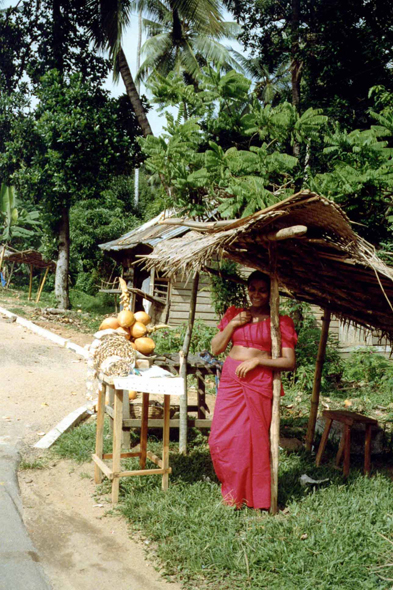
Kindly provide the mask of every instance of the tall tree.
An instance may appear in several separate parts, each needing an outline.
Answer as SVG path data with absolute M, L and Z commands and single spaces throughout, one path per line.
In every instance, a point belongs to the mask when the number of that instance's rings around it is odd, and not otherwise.
M 116 80 L 120 74 L 128 96 L 144 136 L 151 135 L 152 131 L 141 99 L 122 47 L 122 39 L 126 29 L 129 24 L 133 11 L 139 8 L 138 2 L 130 0 L 121 0 L 116 3 L 110 0 L 85 0 L 84 5 L 87 10 L 87 18 L 89 34 L 89 40 L 94 43 L 96 49 L 108 50 L 114 67 L 114 76 Z M 71 0 L 76 4 L 81 0 Z
M 200 16 L 191 15 L 186 3 L 177 5 L 170 0 L 157 3 L 157 12 L 152 19 L 143 19 L 144 29 L 149 35 L 142 48 L 144 59 L 137 76 L 147 78 L 156 72 L 166 76 L 170 71 L 183 72 L 187 78 L 195 83 L 203 65 L 218 65 L 227 70 L 241 67 L 230 50 L 221 42 L 225 39 L 235 39 L 240 33 L 240 28 L 236 23 L 223 21 L 221 15 L 217 14 L 215 19 L 207 18 L 209 12 L 208 1 L 200 2 L 201 6 L 205 5 L 205 11 L 201 11 Z
M 296 106 L 300 102 L 302 110 L 310 107 L 323 108 L 325 113 L 350 128 L 369 124 L 368 110 L 371 105 L 368 95 L 369 87 L 376 85 L 385 85 L 388 90 L 393 90 L 393 77 L 391 71 L 393 52 L 393 15 L 382 0 L 288 0 L 226 0 L 225 4 L 232 9 L 243 30 L 241 37 L 244 44 L 263 65 L 273 69 L 286 60 L 292 62 L 292 101 Z

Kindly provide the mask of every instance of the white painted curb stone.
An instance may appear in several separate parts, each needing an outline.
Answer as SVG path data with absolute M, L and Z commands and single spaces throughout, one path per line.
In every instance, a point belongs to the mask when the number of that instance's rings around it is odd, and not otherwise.
M 46 449 L 50 448 L 59 437 L 78 423 L 85 418 L 94 413 L 92 409 L 97 400 L 90 402 L 75 410 L 68 415 L 35 444 L 34 448 Z
M 66 347 L 68 340 L 46 329 L 41 327 L 26 319 L 21 317 L 17 316 L 16 322 L 21 325 L 33 332 L 48 339 L 62 347 Z

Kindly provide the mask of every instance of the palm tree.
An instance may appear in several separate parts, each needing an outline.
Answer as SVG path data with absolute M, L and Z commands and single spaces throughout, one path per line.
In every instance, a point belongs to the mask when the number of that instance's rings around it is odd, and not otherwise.
M 241 30 L 237 23 L 224 22 L 219 12 L 215 11 L 215 18 L 209 18 L 209 11 L 201 11 L 196 19 L 181 3 L 177 9 L 174 0 L 164 0 L 157 3 L 155 12 L 150 20 L 145 18 L 143 22 L 144 28 L 149 36 L 142 48 L 144 59 L 136 78 L 148 78 L 156 72 L 165 76 L 171 71 L 184 74 L 191 82 L 195 82 L 203 66 L 214 64 L 225 70 L 234 69 L 241 70 L 242 68 L 233 56 L 231 49 L 224 46 L 220 41 L 224 39 L 235 39 L 239 34 Z M 199 2 L 200 6 L 209 2 Z
M 263 100 L 264 104 L 272 104 L 275 98 L 285 96 L 290 96 L 291 92 L 291 64 L 287 62 L 282 62 L 274 71 L 270 72 L 268 68 L 262 64 L 259 58 L 248 58 L 236 52 L 236 58 L 242 66 L 245 71 L 255 83 L 255 90 L 258 96 Z
M 109 50 L 109 54 L 114 64 L 114 71 L 115 79 L 121 75 L 134 111 L 144 136 L 151 135 L 152 131 L 122 47 L 122 39 L 125 29 L 129 25 L 132 14 L 141 11 L 157 21 L 164 12 L 168 17 L 170 13 L 173 23 L 173 43 L 175 44 L 182 35 L 180 24 L 180 18 L 187 23 L 199 23 L 200 30 L 209 29 L 212 35 L 221 35 L 222 20 L 219 0 L 168 0 L 167 5 L 159 0 L 120 0 L 116 3 L 112 0 L 74 0 L 82 4 L 87 11 L 87 21 L 91 39 L 96 49 L 104 49 Z
M 87 21 L 90 39 L 93 43 L 95 48 L 109 50 L 109 54 L 114 64 L 114 76 L 117 80 L 120 73 L 122 78 L 129 98 L 141 129 L 144 136 L 153 135 L 148 119 L 133 78 L 125 55 L 121 43 L 124 32 L 130 21 L 132 13 L 137 7 L 138 1 L 122 0 L 116 3 L 111 0 L 86 0 L 84 4 L 87 11 Z

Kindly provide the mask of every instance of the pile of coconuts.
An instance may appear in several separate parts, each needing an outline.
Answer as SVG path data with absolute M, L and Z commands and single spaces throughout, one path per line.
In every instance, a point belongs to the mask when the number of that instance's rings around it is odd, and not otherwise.
M 131 343 L 132 347 L 143 355 L 148 356 L 154 352 L 155 346 L 154 340 L 147 335 L 150 334 L 161 328 L 169 327 L 165 325 L 150 327 L 151 317 L 144 311 L 133 312 L 127 309 L 123 309 L 116 317 L 111 316 L 104 319 L 100 326 L 99 330 L 113 329 L 118 333 L 124 336 Z

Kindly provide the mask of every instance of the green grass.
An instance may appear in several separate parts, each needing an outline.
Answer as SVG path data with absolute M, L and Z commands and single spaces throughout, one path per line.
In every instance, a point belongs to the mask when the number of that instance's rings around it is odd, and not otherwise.
M 26 459 L 21 459 L 18 466 L 18 470 L 20 471 L 36 469 L 43 469 L 46 467 L 46 463 L 44 459 L 38 459 L 30 461 Z
M 161 492 L 161 477 L 121 478 L 119 509 L 129 521 L 132 528 L 151 541 L 150 546 L 165 575 L 181 580 L 187 588 L 272 590 L 351 589 L 358 587 L 367 590 L 392 588 L 391 582 L 382 578 L 393 578 L 393 542 L 393 484 L 387 472 L 374 473 L 371 479 L 364 478 L 359 468 L 360 462 L 353 461 L 349 480 L 345 482 L 340 472 L 332 468 L 330 463 L 318 468 L 307 452 L 280 453 L 279 506 L 286 511 L 273 518 L 248 509 L 236 511 L 221 504 L 220 489 L 212 468 L 206 438 L 193 430 L 189 456 L 176 454 L 177 443 L 172 442 L 170 487 L 167 493 Z M 55 452 L 78 461 L 89 460 L 94 446 L 95 425 L 91 423 L 76 428 L 65 435 L 55 447 Z M 329 482 L 314 489 L 300 486 L 299 478 L 304 473 L 316 479 L 329 478 Z M 154 452 L 160 452 L 160 442 L 151 437 L 148 447 Z M 126 469 L 137 466 L 137 460 L 123 461 Z M 102 494 L 110 491 L 110 484 L 106 480 L 100 490 Z M 106 429 L 105 442 L 107 451 L 110 447 L 110 436 Z
M 70 301 L 73 312 L 70 317 L 78 321 L 79 325 L 71 324 L 70 325 L 64 324 L 64 329 L 79 329 L 84 332 L 93 333 L 98 330 L 104 316 L 113 313 L 114 309 L 114 300 L 107 295 L 102 293 L 92 296 L 74 289 L 70 289 Z M 45 307 L 56 307 L 56 302 L 53 293 L 43 293 L 39 304 L 35 303 L 35 295 L 33 292 L 33 299 L 29 302 L 27 290 L 13 289 L 4 290 L 0 289 L 0 305 L 4 306 L 11 312 L 24 317 L 30 317 L 31 313 L 35 308 L 38 309 Z

